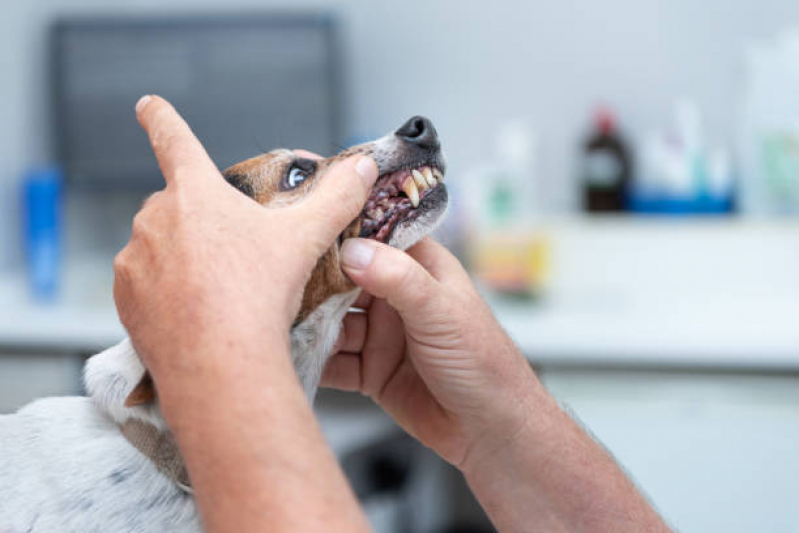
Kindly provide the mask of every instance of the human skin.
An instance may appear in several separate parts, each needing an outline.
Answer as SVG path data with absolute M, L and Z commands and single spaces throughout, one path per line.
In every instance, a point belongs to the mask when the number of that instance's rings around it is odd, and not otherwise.
M 148 200 L 134 219 L 131 241 L 115 258 L 115 298 L 120 318 L 156 384 L 162 411 L 175 436 L 189 472 L 206 531 L 365 531 L 369 528 L 358 504 L 320 430 L 291 365 L 288 333 L 306 282 L 318 258 L 352 219 L 357 216 L 377 175 L 377 165 L 367 157 L 349 159 L 336 165 L 300 204 L 267 210 L 229 187 L 185 122 L 168 103 L 157 97 L 144 97 L 137 105 L 137 118 L 149 137 L 167 185 Z M 343 181 L 351 185 L 345 191 L 335 185 Z
M 353 239 L 346 241 L 342 253 L 343 268 L 352 280 L 367 291 L 357 304 L 368 312 L 352 313 L 345 318 L 343 333 L 323 376 L 322 385 L 361 392 L 369 396 L 411 434 L 462 471 L 471 488 L 499 531 L 669 531 L 666 525 L 601 446 L 592 440 L 558 405 L 542 385 L 523 356 L 498 323 L 455 257 L 434 241 L 425 238 L 406 254 L 374 241 Z
M 362 176 L 345 192 L 321 182 L 310 197 L 294 207 L 266 210 L 229 188 L 188 127 L 165 101 L 154 97 L 137 105 L 137 117 L 149 136 L 168 186 L 147 202 L 135 221 L 131 241 L 115 261 L 115 297 L 121 319 L 156 383 L 164 416 L 174 431 L 191 476 L 207 531 L 367 530 L 364 518 L 316 423 L 289 361 L 288 332 L 313 263 L 359 211 L 378 172 L 371 159 L 349 160 L 329 171 Z M 326 369 L 323 384 L 367 393 L 413 435 L 461 470 L 498 529 L 509 531 L 666 531 L 666 526 L 604 450 L 592 440 L 558 407 L 477 293 L 456 258 L 426 238 L 406 254 L 375 242 L 352 239 L 344 243 L 345 272 L 368 293 L 358 303 L 369 312 L 347 316 L 338 351 Z

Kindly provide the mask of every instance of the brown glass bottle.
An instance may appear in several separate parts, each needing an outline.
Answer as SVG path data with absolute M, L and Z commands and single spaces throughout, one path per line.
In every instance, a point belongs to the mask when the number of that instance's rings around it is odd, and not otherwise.
M 628 149 L 616 130 L 613 115 L 607 109 L 600 109 L 595 116 L 595 129 L 584 146 L 585 156 L 582 179 L 584 210 L 590 212 L 617 212 L 627 210 L 627 192 L 630 180 L 630 157 Z

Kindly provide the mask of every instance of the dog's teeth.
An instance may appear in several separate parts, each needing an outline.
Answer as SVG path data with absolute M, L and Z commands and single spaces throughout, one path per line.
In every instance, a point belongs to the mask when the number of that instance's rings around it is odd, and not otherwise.
M 434 168 L 432 172 L 434 176 L 439 182 L 443 180 L 443 173 L 439 170 Z
M 419 192 L 416 184 L 414 178 L 408 177 L 404 182 L 402 188 L 410 200 L 414 208 L 418 207 L 419 203 Z
M 434 187 L 437 183 L 436 179 L 433 175 L 433 173 L 430 168 L 431 167 L 424 167 L 422 174 L 425 179 L 430 187 Z
M 424 177 L 418 170 L 414 169 L 412 172 L 413 179 L 418 189 L 421 191 L 428 189 L 429 185 L 427 181 Z
M 382 218 L 384 214 L 383 210 L 379 208 L 375 208 L 368 211 L 367 214 L 371 219 L 378 220 L 382 219 Z

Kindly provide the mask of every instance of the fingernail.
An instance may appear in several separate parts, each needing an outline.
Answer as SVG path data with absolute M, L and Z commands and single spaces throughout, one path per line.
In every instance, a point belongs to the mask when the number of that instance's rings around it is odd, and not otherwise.
M 152 98 L 152 96 L 150 95 L 143 95 L 138 101 L 135 107 L 135 110 L 137 115 L 141 113 Z
M 378 177 L 378 168 L 376 162 L 370 156 L 365 156 L 360 159 L 356 165 L 355 170 L 368 186 L 371 186 Z
M 341 260 L 344 266 L 357 270 L 364 270 L 369 266 L 373 259 L 375 251 L 374 247 L 364 240 L 351 238 L 344 241 L 342 248 L 342 256 Z

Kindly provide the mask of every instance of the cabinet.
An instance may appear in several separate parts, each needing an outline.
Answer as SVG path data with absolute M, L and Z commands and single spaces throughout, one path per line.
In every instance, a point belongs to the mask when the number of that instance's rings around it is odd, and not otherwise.
M 0 352 L 0 414 L 13 412 L 35 399 L 44 397 L 82 394 L 82 380 L 81 375 L 84 358 L 79 355 L 56 353 L 43 354 L 31 353 Z
M 553 394 L 615 457 L 668 521 L 676 530 L 706 532 L 799 531 L 799 514 L 795 513 L 799 494 L 799 375 L 763 374 L 759 375 L 703 372 L 545 369 L 541 373 L 543 381 Z

